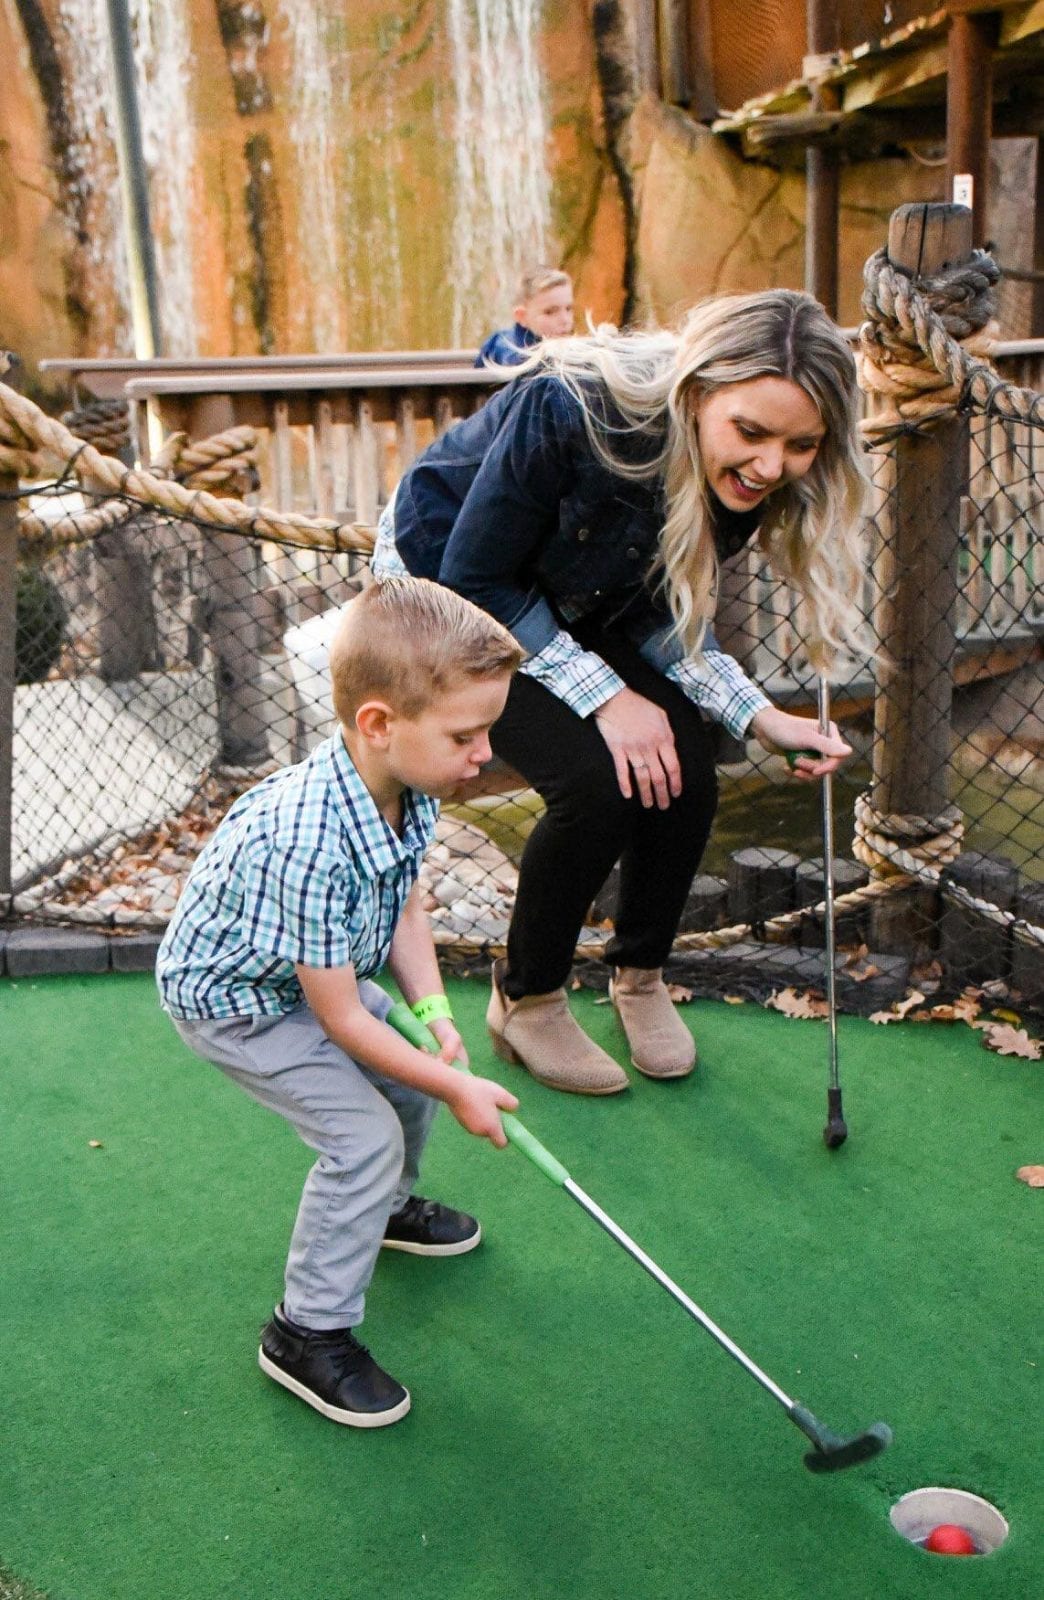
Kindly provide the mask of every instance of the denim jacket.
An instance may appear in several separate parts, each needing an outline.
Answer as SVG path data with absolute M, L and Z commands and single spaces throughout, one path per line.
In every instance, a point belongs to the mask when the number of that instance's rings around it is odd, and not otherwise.
M 671 615 L 654 570 L 665 513 L 663 484 L 656 478 L 633 481 L 612 470 L 599 458 L 590 441 L 580 405 L 556 376 L 540 373 L 513 380 L 473 416 L 457 424 L 418 457 L 401 480 L 396 497 L 394 541 L 409 571 L 445 583 L 499 619 L 531 656 L 547 646 L 564 624 L 593 615 L 622 630 L 659 672 L 681 660 L 682 647 L 671 635 Z M 663 432 L 641 436 L 625 431 L 599 386 L 592 386 L 591 402 L 605 422 L 614 454 L 636 463 L 650 460 L 662 448 Z M 715 501 L 715 538 L 720 558 L 736 552 L 756 531 L 757 513 L 734 514 Z

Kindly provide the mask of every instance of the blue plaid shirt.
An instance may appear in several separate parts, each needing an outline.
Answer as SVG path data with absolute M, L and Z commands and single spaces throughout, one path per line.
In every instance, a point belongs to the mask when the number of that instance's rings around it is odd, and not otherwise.
M 338 732 L 299 764 L 273 774 L 236 801 L 194 865 L 158 952 L 156 970 L 163 1007 L 174 1017 L 191 1020 L 282 1014 L 304 1002 L 294 964 L 323 968 L 353 966 L 358 977 L 369 976 L 385 964 L 397 924 L 435 831 L 438 802 L 413 790 L 405 791 L 403 836 L 399 837 L 381 814 L 355 768 Z

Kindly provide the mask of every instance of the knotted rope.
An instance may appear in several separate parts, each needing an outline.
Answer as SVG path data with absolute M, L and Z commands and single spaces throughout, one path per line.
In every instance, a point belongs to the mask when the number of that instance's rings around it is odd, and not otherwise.
M 129 413 L 127 403 L 118 399 L 97 399 L 80 408 L 62 413 L 61 421 L 79 439 L 88 441 L 101 450 L 115 452 L 122 449 L 130 443 Z
M 74 476 L 85 493 L 131 503 L 125 516 L 144 507 L 225 531 L 316 550 L 372 552 L 374 532 L 360 525 L 248 505 L 238 499 L 218 497 L 208 486 L 222 456 L 231 464 L 232 473 L 254 472 L 248 429 L 233 429 L 214 440 L 190 446 L 172 444 L 170 458 L 162 457 L 159 472 L 135 469 L 99 452 L 94 445 L 76 438 L 63 423 L 49 417 L 32 402 L 0 382 L 0 472 L 31 480 L 56 473 L 61 478 Z M 84 517 L 67 517 L 50 524 L 28 512 L 20 518 L 20 528 L 27 538 L 41 538 L 57 540 L 84 539 Z M 182 458 L 189 467 L 188 480 L 198 470 L 202 481 L 198 488 L 176 480 Z M 124 520 L 113 507 L 103 505 L 104 520 L 97 532 Z
M 1044 425 L 1044 395 L 1007 382 L 984 360 L 998 331 L 992 319 L 994 289 L 1001 272 L 989 254 L 977 249 L 968 261 L 929 278 L 914 280 L 891 263 L 884 248 L 866 261 L 862 304 L 868 320 L 861 326 L 857 358 L 860 385 L 876 402 L 860 428 L 876 444 L 905 431 L 927 427 L 960 408 Z

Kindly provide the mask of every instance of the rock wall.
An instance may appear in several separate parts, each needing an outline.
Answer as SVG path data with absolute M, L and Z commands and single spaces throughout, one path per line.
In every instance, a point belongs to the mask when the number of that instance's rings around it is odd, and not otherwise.
M 705 293 L 803 282 L 804 177 L 751 162 L 682 113 L 638 92 L 632 7 L 618 0 L 326 0 L 131 0 L 167 355 L 233 354 L 468 346 L 509 317 L 516 271 L 539 254 L 573 271 L 580 317 L 669 319 Z M 0 0 L 0 48 L 10 66 L 0 102 L 0 342 L 19 350 L 30 368 L 43 356 L 132 352 L 102 0 Z M 889 213 L 901 201 L 941 197 L 942 168 L 896 157 L 843 170 L 840 320 L 857 322 L 862 262 L 884 239 Z M 991 231 L 1012 262 L 1020 262 L 1033 149 L 995 144 L 996 224 Z M 1006 332 L 1022 335 L 1024 294 L 1007 297 Z

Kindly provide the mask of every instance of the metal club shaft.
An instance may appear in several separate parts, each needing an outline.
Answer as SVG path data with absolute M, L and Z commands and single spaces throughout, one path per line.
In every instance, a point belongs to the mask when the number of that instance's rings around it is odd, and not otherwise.
M 793 1413 L 796 1403 L 755 1363 L 729 1337 L 609 1215 L 571 1178 L 567 1178 L 563 1186 L 592 1219 L 596 1221 L 684 1310 L 789 1413 Z
M 834 873 L 833 867 L 834 849 L 832 775 L 828 774 L 822 780 L 822 827 L 824 859 L 825 945 L 826 984 L 828 1009 L 829 1047 L 829 1088 L 835 1091 L 839 1089 L 835 956 Z M 818 688 L 819 732 L 828 735 L 830 727 L 830 686 L 824 676 L 820 676 Z

